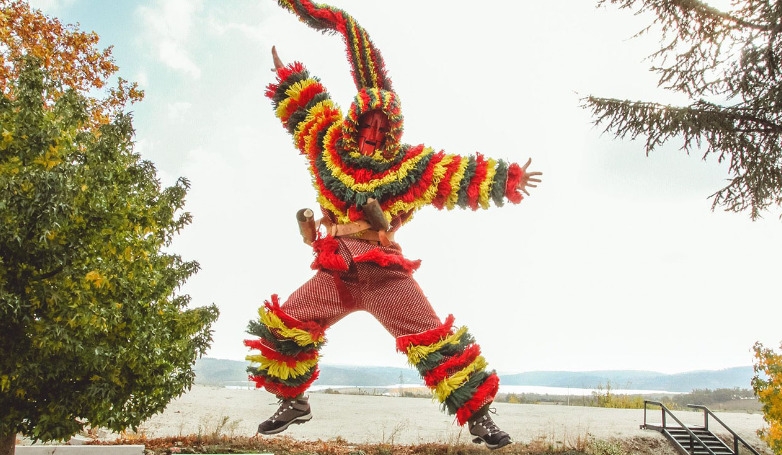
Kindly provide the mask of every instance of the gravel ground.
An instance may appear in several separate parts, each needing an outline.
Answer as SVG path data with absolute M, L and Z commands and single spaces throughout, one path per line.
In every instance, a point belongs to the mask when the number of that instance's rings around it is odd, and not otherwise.
M 313 393 L 309 396 L 314 418 L 305 424 L 292 426 L 283 434 L 300 440 L 325 441 L 339 439 L 354 443 L 371 443 L 415 444 L 431 442 L 452 443 L 469 441 L 469 434 L 454 423 L 453 417 L 440 412 L 438 404 L 428 399 L 380 396 Z M 546 441 L 556 444 L 570 444 L 591 437 L 599 439 L 645 437 L 663 437 L 657 432 L 638 428 L 644 421 L 644 410 L 613 409 L 571 406 L 494 403 L 497 415 L 492 418 L 518 442 Z M 220 432 L 230 436 L 252 436 L 260 422 L 270 416 L 277 408 L 276 398 L 261 390 L 228 389 L 195 385 L 190 392 L 171 402 L 165 412 L 150 419 L 138 430 L 148 438 Z M 718 418 L 753 446 L 764 446 L 755 432 L 766 425 L 761 414 L 737 413 L 717 413 Z M 678 411 L 674 414 L 686 424 L 703 425 L 703 412 Z M 661 421 L 661 410 L 648 412 L 647 423 L 658 425 Z M 712 420 L 709 427 L 717 433 L 728 433 Z

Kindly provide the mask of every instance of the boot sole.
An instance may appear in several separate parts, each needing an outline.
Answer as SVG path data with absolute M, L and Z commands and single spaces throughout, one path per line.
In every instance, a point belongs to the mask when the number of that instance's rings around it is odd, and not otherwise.
M 512 442 L 510 437 L 505 438 L 501 440 L 496 444 L 491 444 L 479 437 L 475 437 L 471 442 L 478 444 L 484 443 L 488 449 L 492 450 L 500 448 L 510 444 Z
M 277 429 L 265 431 L 260 431 L 260 427 L 258 433 L 264 435 L 273 435 L 282 432 L 287 429 L 290 425 L 306 423 L 308 421 L 312 419 L 312 414 L 310 413 L 296 418 Z

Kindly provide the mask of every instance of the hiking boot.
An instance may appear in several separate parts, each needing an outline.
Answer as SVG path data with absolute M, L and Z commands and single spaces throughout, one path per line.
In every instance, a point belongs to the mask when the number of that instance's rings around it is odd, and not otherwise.
M 495 412 L 492 410 L 488 410 L 468 421 L 469 432 L 475 438 L 471 441 L 478 444 L 485 443 L 488 448 L 493 450 L 512 443 L 510 436 L 499 428 L 488 415 L 488 411 Z
M 258 427 L 258 433 L 265 435 L 270 435 L 279 433 L 285 430 L 292 424 L 300 424 L 310 420 L 312 417 L 307 397 L 301 397 L 290 399 L 281 399 L 279 408 L 270 418 L 263 422 Z

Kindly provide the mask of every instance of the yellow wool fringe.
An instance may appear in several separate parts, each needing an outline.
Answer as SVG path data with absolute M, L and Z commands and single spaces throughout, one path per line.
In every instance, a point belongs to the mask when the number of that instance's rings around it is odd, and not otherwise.
M 334 160 L 333 155 L 337 152 L 334 150 L 326 150 L 323 155 L 323 159 L 332 176 L 337 179 L 345 186 L 355 191 L 370 192 L 383 185 L 404 180 L 412 169 L 426 156 L 432 153 L 432 148 L 425 148 L 422 152 L 405 161 L 399 168 L 394 171 L 390 172 L 380 179 L 373 179 L 369 182 L 357 183 L 352 176 L 344 172 Z
M 433 153 L 433 149 L 426 147 L 422 152 L 404 163 L 400 168 L 380 179 L 376 179 L 371 182 L 357 184 L 352 176 L 343 173 L 331 158 L 331 152 L 323 154 L 323 158 L 332 175 L 354 191 L 373 191 L 379 187 L 405 178 L 420 160 Z M 447 155 L 436 165 L 432 175 L 432 183 L 418 198 L 410 202 L 399 200 L 387 207 L 385 211 L 388 215 L 393 216 L 397 214 L 410 212 L 430 203 L 437 195 L 439 183 L 445 175 L 449 164 L 453 161 L 455 155 Z M 346 223 L 351 221 L 347 213 L 337 208 L 324 196 L 320 195 L 317 200 L 325 208 L 335 214 L 339 223 Z M 449 208 L 453 208 L 458 198 L 458 181 L 463 178 L 466 161 L 460 165 L 460 172 L 452 182 L 455 188 L 450 197 L 453 201 L 449 204 Z M 488 190 L 485 197 L 488 203 Z M 328 131 L 327 135 L 332 133 Z
M 472 363 L 463 369 L 440 382 L 433 391 L 433 393 L 441 403 L 445 401 L 448 396 L 468 380 L 471 374 L 477 371 L 483 370 L 488 364 L 483 356 L 478 356 Z
M 412 202 L 407 202 L 403 200 L 398 201 L 388 207 L 387 211 L 393 214 L 409 212 L 431 202 L 437 195 L 439 183 L 445 175 L 448 166 L 454 158 L 453 155 L 447 155 L 441 162 L 436 164 L 433 174 L 432 183 L 421 196 Z
M 259 311 L 260 318 L 262 323 L 271 329 L 273 329 L 283 337 L 287 339 L 291 339 L 300 346 L 305 346 L 318 344 L 323 342 L 324 340 L 323 336 L 318 337 L 317 339 L 313 338 L 311 334 L 305 330 L 293 328 L 288 328 L 279 317 L 261 307 Z
M 261 355 L 248 355 L 245 359 L 251 362 L 259 363 L 261 369 L 265 370 L 268 375 L 282 380 L 286 380 L 290 378 L 295 378 L 307 373 L 316 365 L 319 359 L 316 355 L 314 359 L 298 362 L 292 367 L 288 366 L 286 362 L 269 359 Z
M 297 125 L 293 135 L 295 145 L 299 142 L 303 127 L 310 125 L 312 121 L 317 121 L 316 127 L 309 126 L 307 137 L 304 138 L 305 144 L 305 150 L 307 154 L 311 149 L 312 141 L 317 141 L 319 132 L 323 123 L 333 122 L 337 119 L 341 118 L 342 114 L 338 106 L 335 105 L 332 100 L 327 99 L 319 102 L 310 109 L 305 119 Z
M 457 344 L 459 340 L 467 331 L 467 327 L 463 326 L 458 331 L 451 335 L 442 339 L 438 342 L 431 345 L 426 345 L 412 346 L 407 349 L 407 353 L 408 359 L 411 365 L 415 366 L 424 358 L 447 344 Z
M 361 62 L 353 67 L 358 70 L 357 78 L 359 82 L 358 83 L 363 85 L 362 81 L 367 80 L 367 74 L 371 85 L 377 85 L 378 77 L 372 58 L 364 58 L 365 53 L 362 53 L 361 42 L 359 42 L 369 38 L 361 35 L 362 30 L 358 24 L 353 20 L 347 20 L 347 27 L 350 27 L 350 32 L 354 38 L 350 43 L 352 54 Z
M 275 111 L 275 115 L 280 119 L 287 118 L 286 113 L 288 112 L 290 103 L 294 103 L 298 106 L 302 91 L 308 87 L 318 82 L 317 80 L 310 78 L 292 84 L 285 92 L 287 97 L 279 103 Z
M 285 92 L 289 99 L 294 100 L 298 103 L 301 96 L 301 92 L 310 86 L 318 82 L 318 81 L 312 78 L 308 78 L 297 82 L 291 85 Z
M 490 190 L 492 183 L 493 185 L 494 177 L 496 174 L 496 167 L 497 161 L 491 158 L 487 160 L 487 171 L 485 179 L 481 182 L 479 194 L 479 204 L 481 208 L 485 209 L 489 209 Z
M 445 202 L 445 207 L 450 210 L 454 208 L 458 201 L 458 195 L 460 186 L 459 184 L 464 177 L 465 172 L 468 164 L 469 164 L 469 160 L 465 159 L 462 159 L 457 170 L 452 176 L 450 181 L 451 189 L 451 193 L 447 198 Z

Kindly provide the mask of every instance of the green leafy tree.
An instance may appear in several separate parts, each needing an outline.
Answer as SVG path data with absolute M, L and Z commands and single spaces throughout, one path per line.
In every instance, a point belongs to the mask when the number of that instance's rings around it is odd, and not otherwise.
M 133 152 L 131 117 L 125 113 L 125 105 L 142 99 L 143 92 L 120 78 L 114 87 L 107 80 L 117 69 L 109 49 L 97 48 L 98 36 L 48 17 L 21 0 L 0 0 L 0 353 L 0 455 L 12 454 L 17 433 L 39 440 L 65 439 L 88 426 L 118 430 L 135 427 L 192 386 L 194 362 L 211 344 L 211 326 L 219 314 L 214 306 L 188 309 L 189 297 L 176 292 L 199 266 L 167 251 L 174 236 L 190 222 L 190 215 L 183 210 L 188 181 L 182 178 L 169 188 L 162 188 L 153 165 Z
M 130 114 L 116 113 L 111 121 L 97 126 L 91 120 L 90 101 L 74 89 L 65 89 L 50 77 L 37 58 L 28 57 L 15 64 L 21 68 L 18 80 L 7 81 L 12 87 L 0 99 L 0 353 L 0 454 L 13 454 L 17 432 L 39 440 L 60 440 L 81 431 L 86 425 L 116 430 L 136 427 L 194 384 L 194 362 L 211 344 L 211 326 L 219 314 L 215 306 L 188 309 L 189 296 L 176 293 L 185 280 L 198 270 L 199 265 L 167 251 L 173 238 L 192 218 L 183 210 L 188 181 L 181 178 L 172 187 L 162 188 L 153 165 L 133 152 L 133 131 Z
M 778 1 L 733 0 L 731 11 L 721 11 L 699 0 L 599 0 L 598 5 L 609 3 L 652 17 L 653 24 L 638 34 L 648 33 L 657 25 L 662 35 L 660 49 L 651 55 L 652 70 L 659 74 L 659 86 L 686 96 L 691 101 L 685 106 L 676 106 L 647 101 L 623 100 L 591 96 L 583 99 L 584 107 L 592 111 L 596 123 L 619 138 L 645 137 L 646 154 L 673 139 L 680 141 L 685 152 L 697 151 L 728 163 L 730 176 L 727 185 L 712 194 L 713 209 L 719 206 L 728 211 L 749 211 L 751 218 L 756 220 L 764 211 L 782 203 L 782 81 L 782 4 Z
M 756 362 L 754 366 L 755 375 L 752 381 L 752 385 L 756 395 L 763 405 L 764 419 L 770 426 L 758 432 L 760 437 L 769 444 L 775 454 L 782 455 L 782 354 L 777 353 L 758 342 L 754 346 L 754 350 Z

